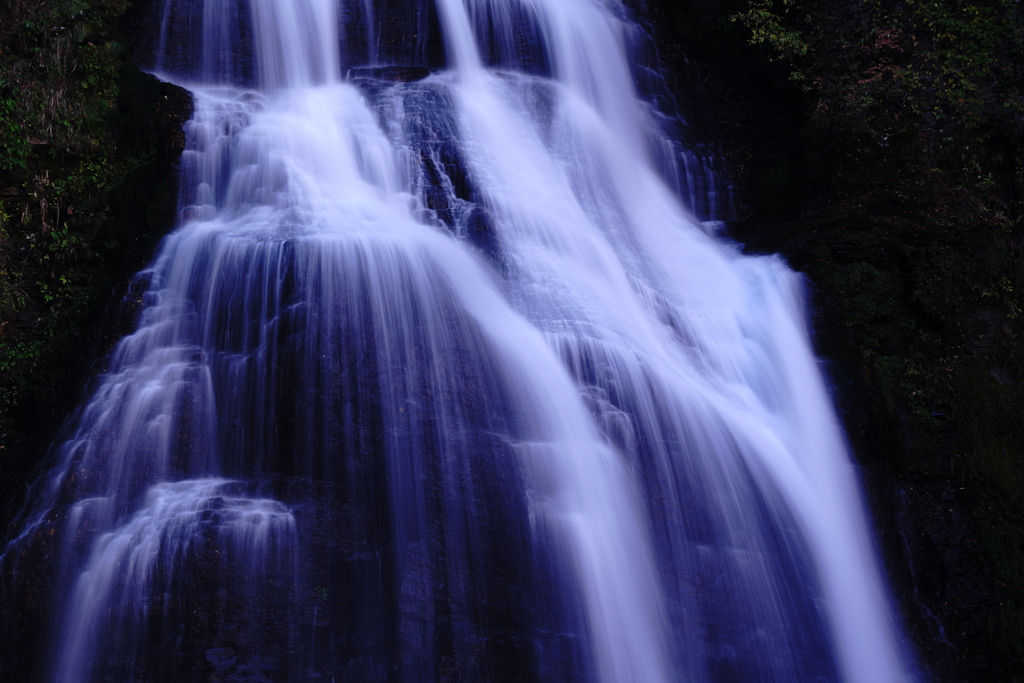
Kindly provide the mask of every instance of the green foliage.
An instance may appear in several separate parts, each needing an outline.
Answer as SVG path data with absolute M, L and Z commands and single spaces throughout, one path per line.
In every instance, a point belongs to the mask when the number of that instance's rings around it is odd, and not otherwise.
M 7 100 L 0 101 L 0 147 L 15 145 L 6 156 L 22 161 L 30 151 L 25 145 L 32 140 L 49 146 L 51 154 L 85 154 L 102 145 L 109 117 L 115 112 L 119 81 L 118 76 L 125 63 L 125 51 L 118 39 L 117 20 L 127 7 L 127 2 L 89 2 L 74 0 L 42 4 L 33 10 L 23 10 L 28 16 L 12 39 L 9 48 L 0 51 L 0 93 L 6 93 Z M 13 143 L 15 139 L 22 141 L 22 147 Z
M 30 410 L 32 396 L 40 394 L 80 348 L 83 325 L 110 292 L 105 260 L 112 254 L 98 244 L 110 217 L 110 192 L 155 157 L 155 151 L 124 148 L 112 134 L 118 121 L 121 81 L 128 57 L 118 30 L 118 21 L 130 4 L 125 0 L 11 0 L 0 34 L 0 190 L 4 199 L 0 207 L 0 450 L 18 429 L 20 411 Z
M 26 159 L 30 151 L 27 138 L 24 132 L 17 110 L 17 104 L 6 81 L 0 80 L 0 171 L 11 170 L 15 168 L 26 168 Z
M 844 0 L 785 0 L 774 7 L 771 0 L 751 0 L 749 9 L 731 18 L 749 29 L 749 43 L 771 47 L 775 59 L 785 58 L 791 66 L 791 77 L 814 97 L 813 121 L 821 140 L 838 141 L 836 148 L 844 153 L 828 159 L 833 179 L 847 186 L 862 176 L 877 177 L 919 164 L 951 185 L 986 191 L 997 190 L 993 163 L 1008 163 L 1008 157 L 989 153 L 993 144 L 1019 138 L 1024 130 L 1024 73 L 1020 57 L 1024 52 L 1021 7 L 1011 0 L 925 0 L 848 2 Z
M 1011 0 L 750 0 L 747 10 L 731 17 L 756 54 L 788 70 L 807 109 L 799 140 L 806 174 L 799 189 L 809 200 L 796 223 L 776 232 L 779 242 L 760 246 L 780 249 L 815 283 L 827 354 L 843 365 L 864 396 L 866 455 L 898 477 L 939 481 L 963 491 L 1006 600 L 991 612 L 987 632 L 970 637 L 992 657 L 988 680 L 1014 680 L 1024 659 L 1024 367 L 1024 163 L 1024 10 Z
M 957 402 L 954 417 L 956 428 L 958 458 L 965 470 L 964 475 L 991 482 L 1011 500 L 1017 500 L 1024 488 L 1015 473 L 1023 456 L 1019 448 L 1023 417 L 1017 410 L 1020 401 L 1013 388 L 993 377 L 984 366 L 966 362 L 956 378 L 955 391 Z
M 751 31 L 750 45 L 765 45 L 773 49 L 776 54 L 773 60 L 786 59 L 792 61 L 796 58 L 808 56 L 811 47 L 805 41 L 801 31 L 787 25 L 785 18 L 797 3 L 797 0 L 781 0 L 782 16 L 774 12 L 774 2 L 770 0 L 752 0 L 749 9 L 745 12 L 734 14 L 729 20 L 741 23 Z M 798 71 L 794 71 L 793 76 L 796 81 L 802 78 Z

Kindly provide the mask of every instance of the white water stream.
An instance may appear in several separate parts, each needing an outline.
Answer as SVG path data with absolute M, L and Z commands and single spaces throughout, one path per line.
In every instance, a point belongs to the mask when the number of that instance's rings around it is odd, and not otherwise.
M 101 636 L 134 604 L 141 624 L 156 577 L 182 572 L 174 559 L 196 534 L 211 533 L 249 576 L 266 564 L 270 545 L 302 564 L 293 511 L 269 499 L 219 493 L 228 481 L 286 474 L 333 482 L 348 468 L 345 446 L 359 423 L 343 386 L 353 371 L 373 376 L 390 530 L 399 602 L 422 604 L 402 577 L 421 561 L 434 513 L 450 525 L 445 582 L 481 582 L 471 541 L 488 513 L 462 473 L 500 453 L 465 445 L 477 430 L 516 454 L 535 553 L 568 572 L 567 613 L 578 598 L 582 671 L 602 683 L 745 680 L 880 683 L 911 680 L 899 650 L 856 479 L 807 332 L 801 280 L 776 257 L 747 257 L 708 234 L 657 174 L 648 148 L 653 123 L 634 91 L 627 55 L 628 12 L 614 0 L 436 0 L 450 67 L 416 83 L 378 84 L 372 98 L 343 78 L 333 0 L 250 0 L 257 89 L 236 84 L 239 11 L 232 0 L 205 0 L 196 11 L 201 65 L 183 165 L 182 225 L 160 247 L 139 331 L 123 340 L 67 445 L 49 496 L 69 486 L 78 492 L 63 534 L 85 548 L 57 637 L 59 683 L 92 680 Z M 524 16 L 542 39 L 550 77 L 488 67 L 478 49 L 481 34 L 513 53 Z M 169 52 L 181 3 L 167 2 L 157 50 Z M 388 20 L 370 1 L 357 0 L 367 21 L 370 64 L 378 61 L 373 22 Z M 438 670 L 395 665 L 403 681 L 435 679 Z M 436 466 L 444 488 L 437 514 L 426 482 Z M 300 437 L 280 447 L 284 412 Z M 472 220 L 482 220 L 487 248 L 471 239 Z M 437 149 L 453 150 L 463 168 L 443 164 Z M 442 201 L 427 195 L 430 168 L 444 176 L 432 184 Z M 157 61 L 165 79 L 177 79 L 172 65 Z M 469 375 L 483 367 L 484 389 Z M 282 375 L 283 358 L 300 369 Z M 461 172 L 473 190 L 459 192 Z

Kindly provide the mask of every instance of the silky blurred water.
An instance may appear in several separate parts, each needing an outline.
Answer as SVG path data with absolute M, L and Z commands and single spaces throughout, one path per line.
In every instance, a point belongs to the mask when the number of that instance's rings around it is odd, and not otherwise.
M 12 556 L 59 509 L 60 598 L 48 675 L 55 681 L 146 680 L 590 680 L 606 683 L 677 681 L 903 681 L 911 678 L 899 647 L 855 475 L 808 335 L 802 280 L 776 257 L 746 257 L 707 228 L 715 174 L 678 166 L 650 106 L 637 97 L 628 56 L 638 29 L 616 0 L 439 0 L 435 3 L 311 0 L 165 0 L 160 16 L 154 71 L 191 89 L 196 102 L 181 163 L 181 220 L 144 273 L 146 306 L 136 332 L 121 341 L 82 411 Z M 445 69 L 408 71 L 426 58 L 431 29 L 443 38 Z M 392 24 L 418 27 L 399 51 Z M 188 595 L 214 596 L 216 609 L 195 605 Z

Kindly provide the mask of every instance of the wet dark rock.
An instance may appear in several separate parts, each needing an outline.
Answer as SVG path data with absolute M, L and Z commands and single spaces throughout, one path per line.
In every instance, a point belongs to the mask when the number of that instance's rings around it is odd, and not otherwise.
M 362 79 L 369 79 L 392 82 L 412 82 L 420 80 L 430 75 L 431 71 L 425 67 L 411 66 L 361 66 L 348 69 L 348 78 L 354 81 Z
M 347 3 L 342 6 L 339 21 L 344 27 L 345 43 L 342 55 L 342 70 L 371 63 L 370 54 L 376 53 L 376 64 L 382 65 L 423 67 L 436 70 L 446 66 L 446 57 L 442 39 L 440 21 L 433 0 L 373 0 L 371 4 L 373 13 L 372 22 L 368 25 L 368 18 L 363 3 Z M 376 43 L 371 47 L 368 43 L 371 32 Z
M 206 651 L 205 655 L 206 659 L 213 668 L 219 672 L 221 672 L 233 666 L 238 660 L 238 654 L 231 648 L 214 648 Z
M 466 235 L 471 243 L 494 263 L 501 264 L 501 252 L 496 233 L 493 227 L 492 219 L 487 209 L 481 206 L 475 206 L 468 214 L 465 220 L 466 224 Z

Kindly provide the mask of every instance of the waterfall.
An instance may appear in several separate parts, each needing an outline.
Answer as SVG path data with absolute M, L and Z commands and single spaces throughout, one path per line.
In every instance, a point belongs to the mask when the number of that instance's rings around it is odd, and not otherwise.
M 180 223 L 142 274 L 146 305 L 136 331 L 119 342 L 38 491 L 33 510 L 3 555 L 4 592 L 16 616 L 37 609 L 29 575 L 47 575 L 45 628 L 26 616 L 8 618 L 8 630 L 47 634 L 22 670 L 55 683 L 111 681 L 590 681 L 608 683 L 848 681 L 862 683 L 911 681 L 872 546 L 858 483 L 809 338 L 801 279 L 776 257 L 750 257 L 712 235 L 665 177 L 666 139 L 636 91 L 627 54 L 638 29 L 619 0 L 162 0 L 154 71 L 191 89 L 196 104 L 181 162 Z M 441 32 L 447 69 L 431 68 L 429 31 Z

